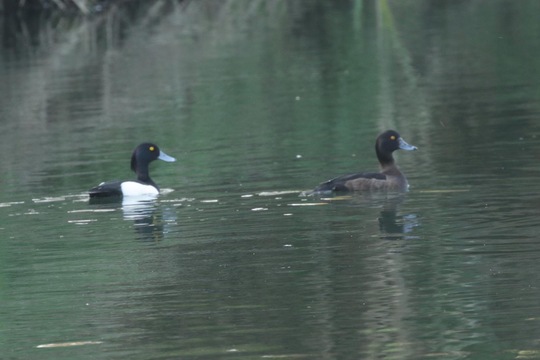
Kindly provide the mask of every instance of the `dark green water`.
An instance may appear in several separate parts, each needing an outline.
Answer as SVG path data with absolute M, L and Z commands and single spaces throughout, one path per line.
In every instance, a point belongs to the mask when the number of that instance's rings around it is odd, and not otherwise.
M 5 359 L 540 359 L 540 230 L 539 219 L 540 89 L 540 1 L 233 1 L 218 2 L 203 1 L 177 5 L 161 2 L 138 11 L 117 11 L 85 22 L 60 19 L 4 20 L 0 66 L 0 171 L 0 350 Z M 378 169 L 373 149 L 376 135 L 392 127 L 419 150 L 395 155 L 412 188 L 407 194 L 363 194 L 327 199 L 298 197 L 298 193 L 334 176 L 353 171 Z M 132 177 L 128 165 L 132 149 L 142 141 L 154 141 L 179 162 L 151 164 L 152 177 L 166 192 L 154 202 L 90 205 L 84 191 L 104 180 Z

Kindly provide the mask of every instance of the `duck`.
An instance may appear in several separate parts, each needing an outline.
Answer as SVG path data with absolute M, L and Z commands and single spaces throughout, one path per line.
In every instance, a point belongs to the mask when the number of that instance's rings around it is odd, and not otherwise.
M 393 130 L 389 130 L 380 134 L 377 138 L 375 144 L 375 150 L 380 166 L 380 172 L 363 172 L 344 175 L 331 179 L 320 184 L 312 191 L 309 194 L 340 192 L 365 191 L 375 191 L 379 190 L 404 192 L 409 189 L 409 185 L 405 176 L 396 165 L 393 156 L 393 152 L 399 149 L 407 151 L 417 150 L 417 147 L 409 144 L 403 139 L 397 131 Z
M 149 177 L 149 164 L 153 161 L 158 159 L 167 162 L 176 162 L 175 158 L 168 155 L 164 152 L 156 145 L 152 143 L 142 143 L 135 148 L 131 157 L 131 170 L 137 174 L 137 180 L 121 181 L 109 181 L 100 183 L 98 186 L 91 188 L 88 192 L 91 199 L 116 197 L 158 195 L 159 193 L 159 188 L 155 182 Z

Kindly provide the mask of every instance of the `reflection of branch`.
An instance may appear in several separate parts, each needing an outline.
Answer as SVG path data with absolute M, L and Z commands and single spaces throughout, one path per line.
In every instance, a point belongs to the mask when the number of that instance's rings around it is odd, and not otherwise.
M 87 5 L 84 0 L 72 0 L 78 8 L 79 8 L 82 13 L 87 14 L 90 12 L 90 11 Z
M 391 7 L 387 0 L 382 0 L 378 2 L 380 15 L 380 23 L 383 35 L 389 35 L 390 45 L 393 51 L 390 53 L 386 53 L 381 55 L 383 59 L 391 58 L 395 58 L 397 64 L 399 64 L 406 81 L 403 84 L 409 91 L 399 91 L 403 94 L 407 94 L 407 102 L 408 106 L 415 105 L 408 111 L 413 111 L 416 118 L 429 122 L 429 109 L 424 95 L 419 84 L 419 78 L 417 72 L 412 64 L 413 62 L 410 52 L 400 38 L 395 22 Z M 396 88 L 396 83 L 392 82 L 385 88 L 389 90 Z M 382 99 L 385 103 L 382 108 L 388 105 L 387 99 Z M 384 71 L 384 74 L 392 74 L 392 71 Z
M 60 0 L 52 0 L 54 4 L 55 3 L 58 7 L 59 9 L 64 10 L 65 10 L 65 4 Z

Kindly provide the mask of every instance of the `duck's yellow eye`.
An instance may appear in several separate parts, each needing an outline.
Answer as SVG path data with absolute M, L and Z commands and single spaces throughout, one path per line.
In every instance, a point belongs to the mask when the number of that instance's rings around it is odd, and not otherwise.
M 391 136 L 390 137 L 391 140 L 396 140 L 396 136 L 393 135 Z
M 154 151 L 155 149 L 155 147 L 154 146 L 150 146 L 149 149 L 150 151 Z

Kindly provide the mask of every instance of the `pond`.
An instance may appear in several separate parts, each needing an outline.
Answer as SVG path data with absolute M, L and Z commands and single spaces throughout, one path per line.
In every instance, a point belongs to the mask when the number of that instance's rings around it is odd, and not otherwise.
M 540 91 L 539 2 L 533 0 L 453 1 L 226 1 L 140 3 L 86 19 L 58 17 L 4 18 L 0 66 L 1 178 L 0 211 L 0 349 L 8 359 L 423 359 L 540 359 L 540 232 L 539 217 Z M 411 186 L 407 193 L 360 193 L 305 197 L 299 194 L 332 177 L 361 170 L 376 171 L 375 138 L 386 129 L 395 129 L 419 151 L 394 153 Z M 157 199 L 90 204 L 86 190 L 106 180 L 135 178 L 129 165 L 132 148 L 145 141 L 153 141 L 178 162 L 152 162 L 151 175 L 163 192 Z

